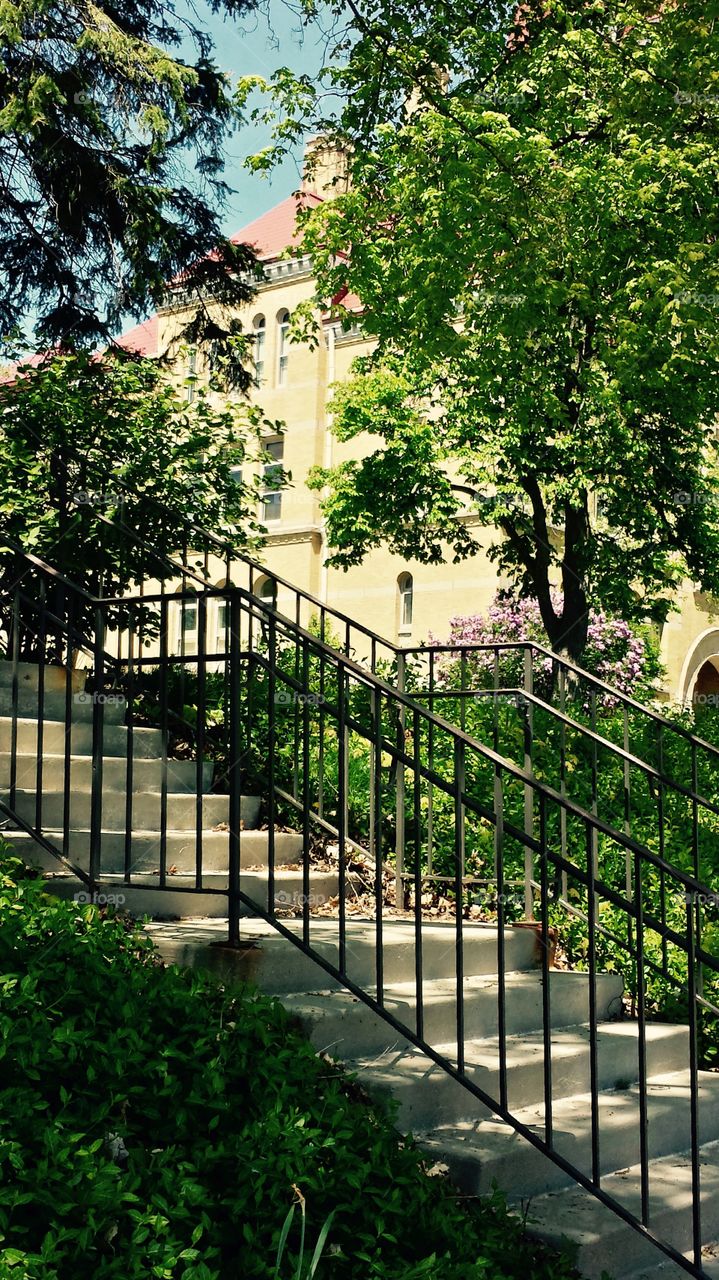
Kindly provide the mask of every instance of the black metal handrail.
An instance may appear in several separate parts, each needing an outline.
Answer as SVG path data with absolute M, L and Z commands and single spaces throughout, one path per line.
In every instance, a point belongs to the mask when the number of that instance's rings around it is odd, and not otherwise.
M 682 870 L 430 709 L 243 587 L 207 588 L 93 600 L 92 677 L 95 692 L 103 690 L 108 674 L 125 689 L 127 748 L 123 769 L 122 859 L 114 861 L 102 814 L 109 792 L 104 702 L 94 698 L 87 877 L 92 884 L 117 883 L 154 892 L 173 889 L 169 796 L 172 783 L 170 681 L 194 679 L 195 724 L 190 765 L 195 814 L 193 864 L 177 893 L 223 894 L 229 905 L 228 941 L 238 941 L 242 903 L 261 914 L 571 1177 L 690 1274 L 701 1276 L 699 1085 L 699 1033 L 716 1012 L 714 1001 L 719 962 L 703 941 L 712 892 L 702 880 Z M 571 904 L 586 920 L 592 1120 L 590 1169 L 569 1158 L 553 1125 L 552 1021 L 548 947 L 541 948 L 544 1135 L 517 1118 L 509 1087 L 505 976 L 506 889 L 520 879 L 531 899 L 540 936 L 548 940 L 551 921 Z M 664 983 L 682 996 L 690 1028 L 687 1063 L 692 1104 L 688 1133 L 695 1206 L 692 1259 L 652 1232 L 648 1108 L 647 1025 Z M 597 973 L 607 944 L 619 948 L 636 1013 L 642 1211 L 638 1215 L 602 1186 L 598 1061 Z M 497 1089 L 476 1083 L 465 1020 L 465 916 L 472 884 L 492 884 L 497 930 Z M 449 1049 L 427 1022 L 423 952 L 426 925 L 422 909 L 423 887 L 436 879 L 452 885 L 454 954 L 454 1039 Z M 71 586 L 66 579 L 67 619 L 41 594 L 35 603 L 39 652 L 36 752 L 18 750 L 19 704 L 14 680 L 10 776 L 33 779 L 38 801 L 30 828 L 47 846 L 55 833 L 42 808 L 45 652 L 76 649 Z M 135 801 L 137 712 L 148 672 L 158 674 L 159 723 L 157 877 L 138 863 Z M 383 932 L 387 914 L 382 873 L 389 871 L 404 889 L 415 949 L 414 1018 L 399 1018 L 388 1003 Z M 337 846 L 337 964 L 313 946 L 311 835 L 333 833 Z M 370 870 L 376 947 L 374 982 L 355 982 L 348 939 L 351 854 L 365 849 Z M 242 862 L 241 798 L 248 788 L 247 760 L 262 768 L 268 850 L 264 888 L 250 890 Z M 275 829 L 288 811 L 299 814 L 302 823 L 301 936 L 283 924 Z M 203 812 L 212 697 L 219 698 L 224 755 L 218 769 L 228 792 L 228 830 L 207 833 Z M 66 678 L 61 847 L 79 839 L 69 803 L 79 764 L 69 749 L 72 725 L 70 666 Z M 197 608 L 197 644 L 193 651 L 169 652 L 169 599 Z M 208 608 L 220 602 L 225 612 L 222 636 L 210 635 Z M 147 615 L 158 611 L 158 633 L 148 650 Z M 218 843 L 223 847 L 219 887 L 212 868 Z M 429 858 L 429 812 L 434 822 L 434 863 Z M 108 635 L 119 618 L 123 631 L 108 646 Z M 360 762 L 362 782 L 353 788 L 349 777 Z M 42 577 L 45 569 L 35 556 L 32 568 Z M 557 877 L 568 892 L 556 892 Z

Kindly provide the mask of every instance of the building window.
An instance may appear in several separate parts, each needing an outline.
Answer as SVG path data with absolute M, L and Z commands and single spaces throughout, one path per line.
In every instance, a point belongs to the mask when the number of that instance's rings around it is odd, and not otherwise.
M 268 577 L 259 579 L 255 586 L 254 593 L 258 599 L 273 609 L 277 608 L 277 583 L 275 579 Z
M 217 637 L 218 647 L 220 650 L 224 649 L 226 641 L 226 635 L 229 623 L 229 603 L 225 600 L 220 600 L 217 609 Z
M 278 318 L 278 369 L 277 382 L 278 386 L 285 386 L 287 381 L 290 314 L 288 310 L 279 311 Z
M 191 403 L 195 400 L 197 377 L 197 351 L 193 346 L 188 353 L 186 377 L 186 397 L 187 403 Z
M 264 441 L 263 446 L 266 458 L 263 468 L 264 483 L 265 487 L 262 496 L 262 520 L 276 520 L 280 518 L 282 497 L 279 487 L 282 483 L 284 442 L 281 437 L 275 437 Z
M 262 385 L 264 381 L 265 361 L 266 329 L 266 321 L 264 316 L 260 315 L 255 318 L 254 325 L 254 350 L 255 380 L 258 386 Z
M 412 625 L 413 611 L 413 578 L 411 574 L 405 573 L 398 578 L 399 608 L 399 631 L 409 631 Z
M 185 598 L 179 601 L 177 605 L 178 623 L 178 652 L 194 651 L 197 642 L 198 622 L 198 605 L 192 588 L 187 588 Z

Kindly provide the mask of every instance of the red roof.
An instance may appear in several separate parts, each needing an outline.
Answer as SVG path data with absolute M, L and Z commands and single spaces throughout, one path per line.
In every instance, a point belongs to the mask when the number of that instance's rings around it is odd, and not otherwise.
M 152 357 L 159 354 L 159 316 L 155 314 L 122 335 L 116 341 L 116 345 L 121 347 L 130 352 L 145 357 Z
M 266 213 L 248 224 L 231 237 L 232 243 L 243 243 L 252 247 L 260 260 L 271 260 L 280 256 L 287 248 L 295 246 L 300 242 L 296 224 L 298 210 L 303 203 L 317 205 L 322 203 L 321 197 L 309 192 L 303 196 L 291 195 Z

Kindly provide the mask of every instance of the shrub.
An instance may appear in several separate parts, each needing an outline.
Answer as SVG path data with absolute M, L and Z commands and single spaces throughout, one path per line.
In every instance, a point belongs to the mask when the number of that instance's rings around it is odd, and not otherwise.
M 314 1050 L 294 1029 L 279 1003 L 247 991 L 229 991 L 206 976 L 163 966 L 146 935 L 120 918 L 102 917 L 97 908 L 56 901 L 5 852 L 0 867 L 0 939 L 2 1075 L 0 1079 L 0 1275 L 18 1280 L 281 1280 L 307 1275 L 318 1245 L 323 1246 L 316 1275 L 336 1280 L 478 1280 L 497 1276 L 557 1280 L 575 1274 L 565 1259 L 529 1242 L 498 1196 L 465 1207 L 444 1179 L 428 1177 L 416 1147 L 397 1136 L 385 1111 L 366 1102 L 355 1082 Z M 288 1222 L 288 1209 L 298 1200 L 307 1210 Z

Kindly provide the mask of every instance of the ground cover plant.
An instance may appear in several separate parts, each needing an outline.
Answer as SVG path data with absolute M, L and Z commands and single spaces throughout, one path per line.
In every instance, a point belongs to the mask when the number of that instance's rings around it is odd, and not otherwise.
M 231 992 L 205 976 L 162 966 L 149 939 L 123 919 L 103 917 L 96 906 L 62 902 L 45 894 L 42 883 L 4 850 L 0 867 L 0 1277 L 9 1280 L 291 1280 L 314 1274 L 334 1280 L 495 1280 L 505 1277 L 563 1280 L 575 1274 L 567 1261 L 529 1242 L 498 1196 L 484 1202 L 462 1201 L 442 1178 L 429 1177 L 412 1142 L 399 1140 L 383 1111 L 368 1104 L 357 1085 L 297 1034 L 278 1002 L 246 992 Z

